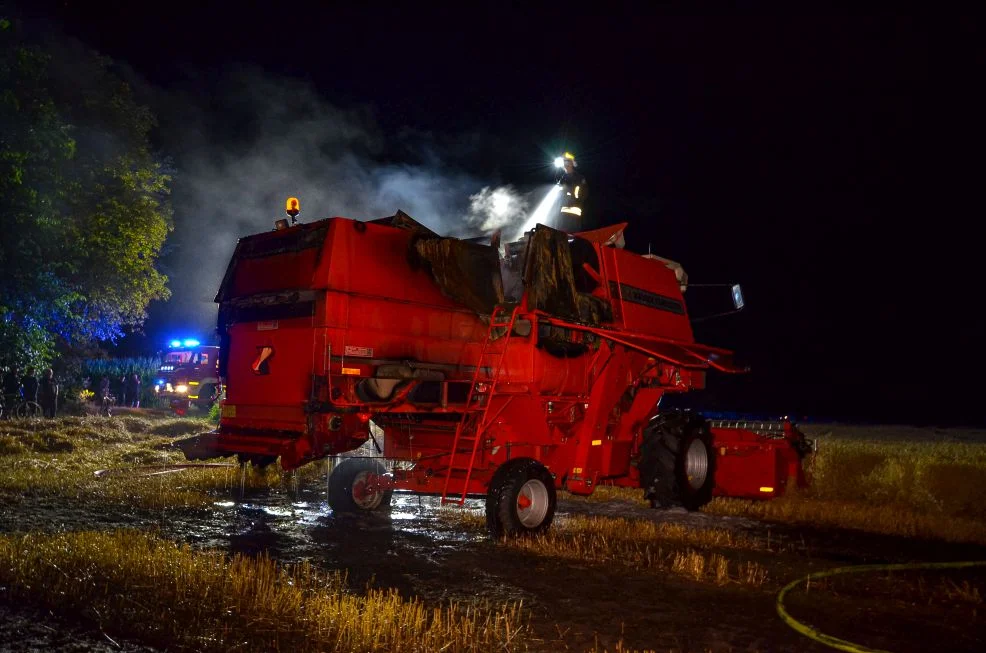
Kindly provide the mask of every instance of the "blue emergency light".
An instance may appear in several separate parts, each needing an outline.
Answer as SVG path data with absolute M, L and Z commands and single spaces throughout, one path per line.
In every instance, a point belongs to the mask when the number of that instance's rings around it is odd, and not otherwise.
M 196 347 L 200 345 L 200 341 L 196 339 L 186 339 L 183 341 L 178 339 L 170 341 L 170 346 L 173 348 L 185 347 L 187 348 L 192 347 Z

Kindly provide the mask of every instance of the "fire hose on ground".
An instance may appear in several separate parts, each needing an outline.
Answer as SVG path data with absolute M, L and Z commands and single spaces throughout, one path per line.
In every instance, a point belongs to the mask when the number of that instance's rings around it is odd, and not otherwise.
M 882 571 L 957 569 L 976 567 L 986 567 L 986 561 L 963 561 L 959 562 L 887 564 L 848 566 L 812 574 L 798 579 L 785 586 L 778 594 L 776 600 L 776 607 L 778 614 L 785 623 L 798 632 L 813 640 L 836 649 L 853 653 L 891 653 L 885 650 L 870 648 L 826 634 L 803 622 L 799 621 L 790 615 L 784 605 L 784 600 L 787 593 L 803 583 L 809 583 L 814 580 L 838 575 Z

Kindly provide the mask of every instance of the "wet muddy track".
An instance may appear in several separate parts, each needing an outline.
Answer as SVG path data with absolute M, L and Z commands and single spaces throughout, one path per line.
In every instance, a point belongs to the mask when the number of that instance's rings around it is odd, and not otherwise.
M 180 512 L 140 511 L 114 513 L 62 501 L 26 498 L 4 504 L 0 532 L 130 528 L 153 528 L 172 539 L 200 547 L 250 555 L 266 553 L 279 562 L 310 561 L 321 569 L 345 571 L 354 592 L 366 587 L 395 588 L 403 595 L 433 603 L 451 600 L 523 601 L 530 612 L 535 637 L 528 643 L 534 651 L 586 650 L 596 643 L 611 650 L 620 638 L 629 647 L 663 650 L 736 651 L 757 650 L 830 651 L 792 631 L 777 618 L 774 605 L 776 582 L 792 580 L 810 569 L 807 561 L 831 565 L 930 559 L 969 559 L 986 554 L 981 547 L 955 547 L 848 533 L 770 526 L 751 520 L 675 510 L 659 512 L 626 502 L 593 503 L 561 500 L 557 518 L 583 513 L 674 521 L 698 527 L 730 528 L 766 540 L 769 530 L 773 550 L 749 553 L 770 565 L 774 583 L 759 589 L 737 585 L 717 586 L 655 571 L 641 571 L 616 563 L 574 562 L 530 555 L 495 544 L 482 533 L 466 530 L 440 517 L 437 498 L 396 494 L 390 513 L 334 515 L 325 502 L 324 485 L 291 492 L 278 488 L 218 498 L 212 509 Z M 804 615 L 817 614 L 833 628 L 847 627 L 838 600 L 822 595 L 801 606 Z M 945 624 L 935 637 L 954 635 L 952 650 L 977 650 L 983 625 L 961 637 L 963 624 Z M 896 642 L 900 629 L 886 633 L 890 650 L 933 650 L 913 639 Z M 863 602 L 852 607 L 879 621 L 881 613 L 893 618 L 895 606 Z M 4 650 L 78 650 L 52 643 Z M 8 609 L 2 634 L 11 634 L 10 624 L 20 618 Z M 481 501 L 469 501 L 466 508 L 482 513 Z M 94 646 L 109 643 L 97 634 L 91 640 Z M 850 631 L 838 635 L 852 639 Z

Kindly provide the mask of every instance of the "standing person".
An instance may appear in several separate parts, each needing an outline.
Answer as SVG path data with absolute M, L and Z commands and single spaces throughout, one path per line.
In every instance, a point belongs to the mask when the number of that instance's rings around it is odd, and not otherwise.
M 16 405 L 21 400 L 21 384 L 19 375 L 19 371 L 17 367 L 11 367 L 6 373 L 3 380 L 3 393 L 8 400 L 12 405 Z
M 586 188 L 585 176 L 578 170 L 574 155 L 566 152 L 561 161 L 564 172 L 558 179 L 558 183 L 561 187 L 562 199 L 560 211 L 557 220 L 557 229 L 570 233 L 581 231 L 584 223 L 583 211 Z
M 134 373 L 127 379 L 127 390 L 126 405 L 133 407 L 139 407 L 140 401 L 140 396 L 141 384 L 138 374 Z
M 127 398 L 126 394 L 127 384 L 127 377 L 125 374 L 120 377 L 118 384 L 118 391 L 116 396 L 118 405 L 123 406 L 127 405 Z
M 33 367 L 28 367 L 24 376 L 21 380 L 22 391 L 24 400 L 37 403 L 38 399 L 39 382 Z
M 52 369 L 48 368 L 44 373 L 39 390 L 39 397 L 43 412 L 45 417 L 54 418 L 57 410 L 57 401 L 59 388 Z
M 97 398 L 97 406 L 98 404 L 100 414 L 104 414 L 108 417 L 111 413 L 111 408 L 113 401 L 111 390 L 111 385 L 110 378 L 104 375 L 100 382 Z

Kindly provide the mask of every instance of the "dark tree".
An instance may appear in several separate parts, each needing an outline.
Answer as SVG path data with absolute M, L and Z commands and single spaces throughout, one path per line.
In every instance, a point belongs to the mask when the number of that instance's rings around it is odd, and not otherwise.
M 130 87 L 111 70 L 110 61 L 78 44 L 30 39 L 18 22 L 0 16 L 0 217 L 0 364 L 45 365 L 59 347 L 113 340 L 144 321 L 149 301 L 168 298 L 167 278 L 156 269 L 156 260 L 172 226 L 168 175 L 151 150 L 148 137 L 155 120 L 148 109 L 135 103 Z

